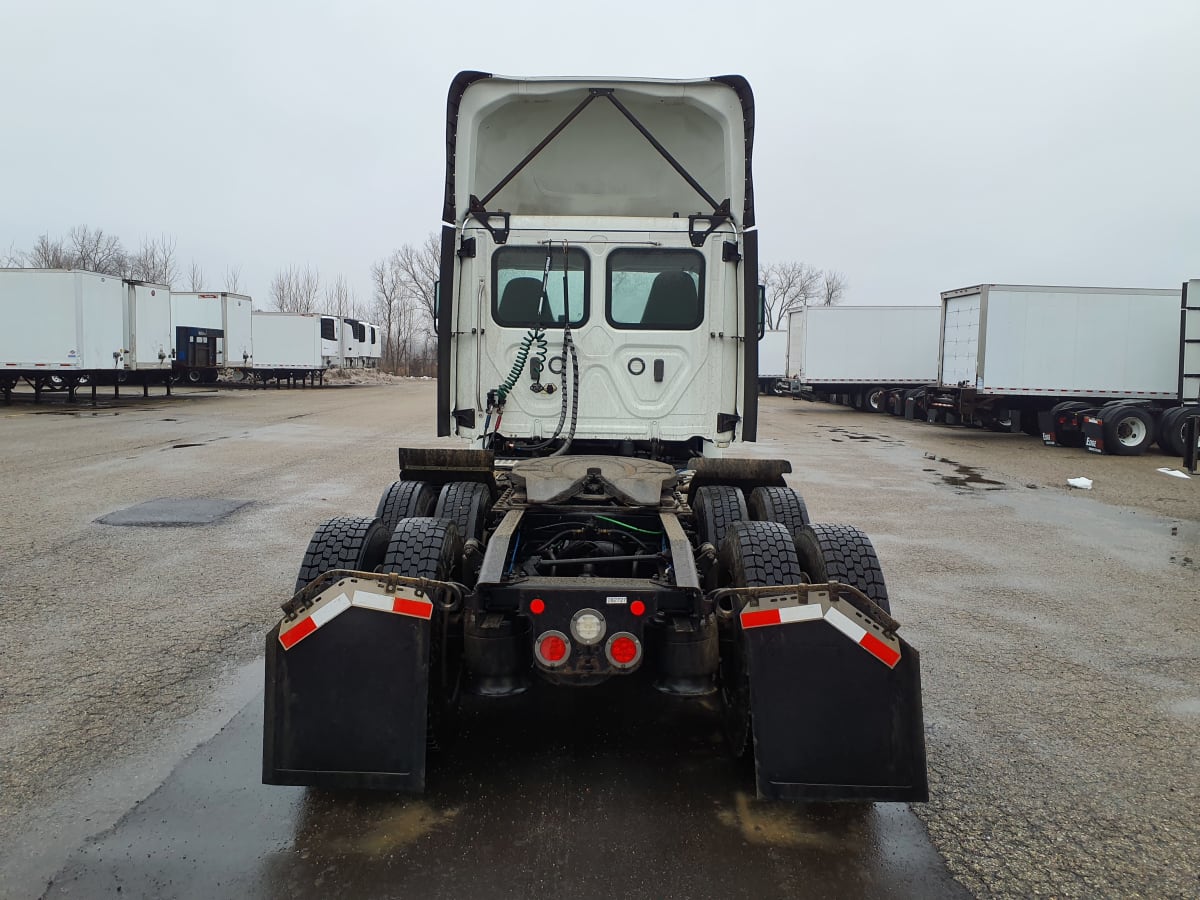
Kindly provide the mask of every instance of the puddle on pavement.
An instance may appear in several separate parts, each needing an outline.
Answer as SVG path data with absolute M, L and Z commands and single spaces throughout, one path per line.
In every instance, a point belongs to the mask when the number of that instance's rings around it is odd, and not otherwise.
M 180 449 L 184 448 L 199 447 L 204 445 L 201 443 L 182 443 L 176 444 L 164 449 Z
M 847 429 L 835 426 L 821 426 L 825 430 L 832 434 L 842 435 L 845 439 L 862 442 L 877 441 L 886 444 L 901 444 L 904 442 L 889 437 L 865 434 L 851 431 Z M 834 437 L 830 439 L 835 442 L 843 442 L 842 438 Z
M 983 477 L 977 468 L 960 464 L 953 460 L 943 457 L 938 457 L 937 462 L 950 465 L 955 467 L 955 474 L 948 474 L 942 473 L 938 475 L 944 483 L 953 487 L 960 488 L 972 489 L 978 486 L 984 490 L 995 491 L 1008 489 L 1004 482 Z M 922 471 L 937 473 L 937 470 L 927 468 Z

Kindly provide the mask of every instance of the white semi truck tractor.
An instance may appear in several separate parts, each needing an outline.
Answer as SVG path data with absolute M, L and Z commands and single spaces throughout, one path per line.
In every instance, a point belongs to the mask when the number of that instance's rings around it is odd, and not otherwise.
M 374 515 L 334 517 L 317 527 L 279 624 L 266 636 L 265 783 L 420 791 L 425 782 L 427 748 L 438 746 L 463 689 L 488 698 L 510 696 L 540 678 L 561 690 L 581 690 L 618 677 L 686 698 L 719 695 L 729 750 L 753 762 L 760 797 L 797 800 L 920 801 L 928 798 L 918 653 L 900 637 L 876 554 L 868 538 L 854 527 L 811 523 L 804 501 L 784 480 L 790 461 L 737 457 L 736 449 L 756 435 L 760 306 L 751 162 L 755 108 L 749 84 L 740 75 L 685 81 L 584 78 L 515 79 L 463 71 L 450 85 L 438 311 L 438 433 L 462 439 L 461 449 L 399 449 L 399 478 L 385 490 Z

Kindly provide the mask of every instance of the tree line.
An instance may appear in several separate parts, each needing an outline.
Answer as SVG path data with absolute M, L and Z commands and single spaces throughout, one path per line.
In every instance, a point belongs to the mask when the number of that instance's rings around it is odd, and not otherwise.
M 759 277 L 766 290 L 766 327 L 773 330 L 786 327 L 787 314 L 804 306 L 825 305 L 836 305 L 844 299 L 848 283 L 844 275 L 834 270 L 823 270 L 802 262 L 787 262 L 783 263 L 767 263 L 761 266 Z

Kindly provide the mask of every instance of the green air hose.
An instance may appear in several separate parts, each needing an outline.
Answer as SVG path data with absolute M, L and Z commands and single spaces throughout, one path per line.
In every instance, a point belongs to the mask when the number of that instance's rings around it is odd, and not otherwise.
M 537 348 L 533 355 L 539 372 L 544 370 L 548 345 L 544 329 L 539 325 L 529 330 L 520 343 L 515 361 L 507 378 L 497 389 L 498 405 L 503 406 L 507 394 L 513 390 L 525 368 L 532 347 L 536 344 Z

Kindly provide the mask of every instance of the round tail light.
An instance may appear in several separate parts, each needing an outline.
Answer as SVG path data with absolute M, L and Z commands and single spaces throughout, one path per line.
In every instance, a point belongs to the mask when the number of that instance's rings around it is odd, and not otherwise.
M 577 612 L 572 618 L 570 625 L 571 633 L 579 643 L 588 646 L 597 644 L 603 639 L 606 629 L 606 624 L 603 615 L 594 609 L 584 609 Z
M 633 668 L 640 662 L 642 655 L 642 646 L 637 637 L 626 632 L 618 632 L 611 636 L 605 646 L 606 655 L 611 664 L 621 670 Z
M 540 634 L 535 643 L 535 654 L 539 662 L 546 667 L 555 668 L 564 664 L 570 656 L 570 642 L 566 635 L 558 631 L 550 630 Z

